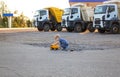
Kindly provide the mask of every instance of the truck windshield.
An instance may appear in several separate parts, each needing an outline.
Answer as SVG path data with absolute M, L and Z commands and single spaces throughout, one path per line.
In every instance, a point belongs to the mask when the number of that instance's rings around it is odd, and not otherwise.
M 101 14 L 106 13 L 107 8 L 106 4 L 105 6 L 97 6 L 95 9 L 94 13 L 97 14 Z
M 62 15 L 69 15 L 70 13 L 70 8 L 66 8 L 65 10 L 64 8 L 64 14 Z
M 36 16 L 40 15 L 41 16 L 46 15 L 46 11 L 44 10 L 37 10 L 34 15 Z
M 78 13 L 78 9 L 76 8 L 71 8 L 71 14 L 73 14 Z
M 41 10 L 40 12 L 40 16 L 46 15 L 46 10 Z

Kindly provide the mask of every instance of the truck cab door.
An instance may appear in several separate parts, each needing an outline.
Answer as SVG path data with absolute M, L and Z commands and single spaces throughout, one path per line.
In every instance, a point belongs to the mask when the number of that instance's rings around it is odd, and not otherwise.
M 76 19 L 80 19 L 80 8 L 78 7 L 72 7 L 71 10 L 71 15 L 69 16 L 69 20 L 72 21 L 74 21 Z
M 106 20 L 116 20 L 117 18 L 117 6 L 111 5 L 108 7 L 106 18 Z

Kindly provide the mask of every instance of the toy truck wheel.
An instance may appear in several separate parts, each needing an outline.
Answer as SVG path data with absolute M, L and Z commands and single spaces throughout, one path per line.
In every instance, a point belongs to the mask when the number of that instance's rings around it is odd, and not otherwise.
M 44 24 L 44 30 L 45 32 L 49 31 L 50 27 L 49 24 Z
M 87 30 L 88 28 L 89 32 L 94 32 L 95 30 L 95 28 L 94 28 L 92 23 L 88 24 Z
M 81 32 L 82 32 L 82 25 L 78 23 L 78 24 L 75 25 L 74 31 L 78 33 Z
M 62 27 L 61 24 L 57 24 L 56 27 L 57 31 L 62 31 Z
M 57 50 L 57 48 L 53 49 L 56 50 Z
M 99 29 L 98 28 L 98 32 L 101 33 L 105 33 L 105 30 Z
M 113 24 L 110 31 L 111 33 L 115 34 L 119 33 L 120 28 L 119 27 L 117 24 Z
M 54 48 L 49 48 L 52 50 L 54 50 Z

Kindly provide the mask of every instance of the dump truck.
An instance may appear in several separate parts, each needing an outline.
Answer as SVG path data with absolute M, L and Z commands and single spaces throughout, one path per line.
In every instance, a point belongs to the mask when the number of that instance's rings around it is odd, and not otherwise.
M 68 32 L 73 32 L 71 31 L 78 32 L 82 32 L 86 31 L 86 28 L 87 30 L 89 26 L 89 29 L 95 29 L 91 27 L 94 27 L 92 26 L 93 20 L 93 9 L 90 7 L 85 6 L 87 5 L 80 3 L 78 3 L 73 5 L 70 7 L 70 14 L 68 18 L 68 25 L 67 23 L 68 26 L 66 28 Z
M 40 32 L 41 31 L 43 30 L 46 31 L 52 30 L 50 31 L 55 31 L 57 28 L 57 31 L 61 31 L 61 26 L 62 18 L 63 10 L 60 9 L 55 7 L 48 7 L 50 8 L 41 9 L 36 11 L 34 17 L 34 24 Z
M 112 1 L 106 1 L 102 3 L 104 4 L 98 5 L 96 6 L 94 10 L 94 16 L 93 27 L 96 29 L 98 29 L 98 32 L 101 33 L 109 32 L 114 34 L 119 33 L 120 33 L 120 1 L 114 1 L 110 0 Z

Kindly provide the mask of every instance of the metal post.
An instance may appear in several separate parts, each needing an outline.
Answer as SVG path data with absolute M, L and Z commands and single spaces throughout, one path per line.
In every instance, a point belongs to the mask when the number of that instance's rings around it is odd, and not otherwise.
M 9 15 L 8 20 L 8 27 L 11 28 L 12 26 L 11 22 L 12 23 L 11 15 L 10 17 Z

